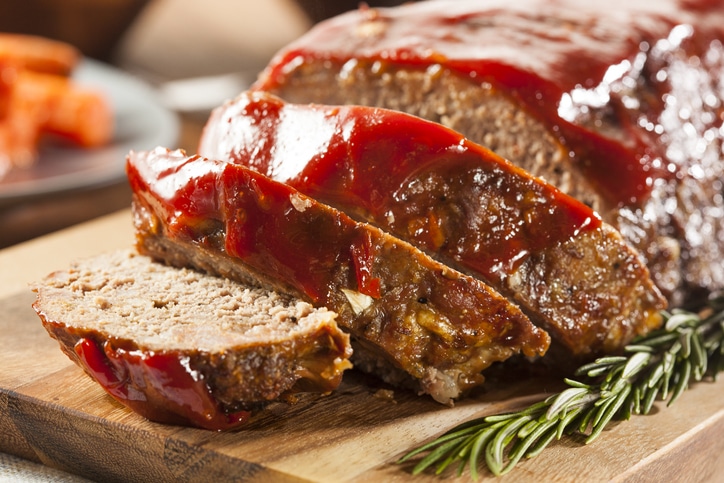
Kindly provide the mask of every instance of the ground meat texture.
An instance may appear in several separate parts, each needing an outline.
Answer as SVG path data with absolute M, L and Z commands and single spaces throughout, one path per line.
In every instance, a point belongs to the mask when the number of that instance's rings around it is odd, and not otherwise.
M 202 154 L 253 168 L 360 219 L 375 224 L 435 256 L 447 264 L 481 278 L 517 304 L 571 354 L 582 358 L 619 350 L 633 338 L 659 325 L 661 319 L 658 311 L 666 306 L 639 254 L 610 226 L 602 222 L 593 210 L 454 131 L 437 124 L 396 111 L 359 106 L 294 105 L 266 93 L 248 91 L 215 110 L 205 128 L 199 149 Z
M 673 305 L 695 302 L 724 288 L 724 200 L 722 180 L 722 131 L 724 4 L 721 0 L 614 1 L 605 4 L 541 0 L 476 2 L 478 1 L 429 1 L 388 9 L 362 9 L 320 24 L 278 54 L 254 86 L 296 103 L 361 104 L 397 109 L 446 124 L 593 207 L 643 255 L 656 283 Z
M 129 155 L 127 169 L 134 195 L 133 207 L 139 251 L 170 263 L 191 266 L 234 279 L 247 280 L 252 277 L 268 288 L 282 291 L 337 312 L 339 324 L 360 342 L 360 348 L 374 353 L 366 359 L 386 360 L 393 367 L 406 373 L 422 390 L 444 404 L 483 382 L 482 369 L 519 353 L 532 358 L 545 353 L 551 340 L 545 332 L 535 327 L 519 308 L 482 282 L 436 262 L 416 248 L 368 224 L 357 223 L 343 213 L 307 197 L 287 185 L 279 183 L 244 167 L 160 148 Z
M 63 352 L 90 375 L 115 399 L 147 418 L 158 422 L 189 425 L 210 429 L 228 429 L 242 424 L 268 403 L 301 391 L 326 393 L 335 389 L 341 381 L 343 371 L 350 367 L 351 348 L 349 338 L 336 324 L 336 314 L 291 297 L 186 269 L 178 269 L 158 263 L 131 250 L 121 250 L 77 261 L 68 269 L 55 272 L 33 285 L 38 297 L 33 306 L 49 334 L 58 341 Z

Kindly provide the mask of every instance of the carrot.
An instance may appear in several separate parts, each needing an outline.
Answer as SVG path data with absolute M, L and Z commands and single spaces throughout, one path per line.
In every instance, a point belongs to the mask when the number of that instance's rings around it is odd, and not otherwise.
M 67 78 L 61 76 L 24 71 L 19 74 L 12 96 L 10 107 L 11 115 L 33 116 L 43 133 L 57 135 L 81 147 L 93 147 L 102 145 L 110 141 L 113 133 L 113 119 L 112 110 L 102 95 L 92 90 L 75 85 Z
M 27 167 L 33 164 L 37 157 L 37 148 L 40 135 L 40 131 L 37 124 L 29 117 L 20 116 L 13 118 L 12 123 L 7 120 L 0 121 L 0 178 L 14 167 Z
M 90 89 L 75 84 L 69 76 L 78 59 L 78 52 L 70 45 L 39 37 L 0 33 L 0 177 L 13 167 L 31 166 L 37 157 L 38 144 L 48 135 L 60 138 L 77 146 L 85 148 L 100 146 L 111 140 L 114 127 L 113 112 L 103 95 Z
M 11 33 L 0 33 L 0 61 L 10 61 L 17 64 L 18 68 L 59 75 L 69 75 L 80 59 L 80 53 L 76 48 L 67 43 L 37 36 Z

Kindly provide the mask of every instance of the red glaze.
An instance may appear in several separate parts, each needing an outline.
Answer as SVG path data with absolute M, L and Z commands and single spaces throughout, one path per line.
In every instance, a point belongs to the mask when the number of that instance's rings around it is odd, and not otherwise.
M 367 237 L 364 243 L 354 245 L 350 247 L 354 264 L 356 278 L 359 292 L 378 299 L 381 295 L 381 291 L 380 279 L 372 275 L 372 268 L 374 264 L 374 249 L 372 245 L 372 241 Z
M 162 155 L 149 155 L 149 161 L 135 162 L 129 165 L 129 180 L 135 193 L 150 193 L 149 199 L 157 198 L 160 202 L 157 212 L 165 214 L 170 236 L 186 240 L 195 240 L 210 220 L 223 221 L 226 227 L 225 250 L 229 255 L 243 260 L 251 266 L 274 270 L 276 277 L 289 283 L 315 303 L 324 304 L 332 285 L 333 267 L 341 263 L 349 264 L 357 280 L 349 286 L 372 297 L 379 297 L 379 281 L 369 273 L 369 265 L 374 263 L 366 231 L 358 228 L 356 224 L 344 214 L 338 213 L 316 219 L 304 215 L 304 199 L 298 198 L 301 207 L 295 209 L 293 200 L 299 196 L 293 188 L 273 181 L 250 170 L 197 156 L 186 157 L 183 153 L 177 151 Z M 334 248 L 319 242 L 320 238 L 330 240 Z M 310 224 L 314 225 L 314 230 L 309 229 Z
M 159 148 L 149 152 L 130 153 L 126 170 L 134 193 L 137 236 L 140 252 L 175 260 L 177 253 L 197 252 L 216 261 L 211 264 L 193 259 L 180 262 L 198 264 L 234 279 L 245 272 L 281 291 L 304 298 L 316 306 L 325 306 L 338 313 L 338 324 L 369 344 L 380 347 L 396 365 L 422 381 L 423 389 L 442 401 L 457 397 L 463 390 L 483 382 L 479 373 L 494 361 L 502 360 L 519 351 L 530 357 L 545 352 L 550 341 L 548 334 L 532 325 L 519 309 L 482 282 L 440 264 L 412 246 L 372 226 L 354 221 L 349 216 L 244 166 Z M 370 295 L 369 304 L 359 311 L 348 297 L 350 291 Z M 429 367 L 446 374 L 452 372 L 451 392 L 439 377 L 430 377 Z M 165 240 L 169 246 L 158 249 L 157 240 Z
M 670 71 L 638 72 L 649 55 L 655 60 L 645 66 L 656 68 L 658 58 L 667 58 L 682 45 L 694 61 L 719 58 L 724 34 L 724 0 L 614 0 L 602 3 L 567 0 L 489 0 L 485 2 L 457 0 L 440 7 L 439 2 L 425 1 L 394 9 L 362 9 L 325 22 L 279 53 L 254 88 L 273 91 L 296 66 L 311 60 L 329 60 L 341 63 L 361 61 L 372 62 L 382 71 L 390 64 L 410 69 L 426 69 L 436 65 L 451 69 L 478 82 L 487 82 L 520 102 L 526 110 L 541 119 L 613 205 L 639 205 L 647 199 L 657 179 L 669 179 L 688 169 L 689 164 L 663 151 L 661 139 L 676 135 L 685 125 L 685 119 L 670 126 L 663 114 L 669 108 L 663 95 L 646 105 L 630 105 L 625 97 L 631 83 L 645 82 L 665 94 Z M 618 138 L 609 137 L 583 120 L 600 111 L 602 116 L 613 116 L 622 128 Z M 696 25 L 693 35 L 676 25 Z M 718 78 L 705 80 L 717 89 Z
M 270 181 L 248 170 L 229 169 L 224 172 L 222 180 L 226 203 L 223 210 L 226 214 L 227 225 L 226 252 L 256 267 L 272 266 L 282 279 L 294 284 L 316 304 L 325 305 L 329 303 L 327 290 L 334 288 L 335 266 L 340 264 L 354 266 L 355 282 L 348 282 L 348 286 L 374 297 L 379 298 L 379 280 L 370 277 L 367 267 L 375 263 L 374 256 L 369 250 L 369 240 L 364 231 L 359 229 L 343 213 L 330 217 L 310 217 L 290 206 L 289 199 L 296 195 L 288 186 Z M 320 243 L 320 239 L 333 241 L 331 249 L 329 243 Z M 310 225 L 316 226 L 316 230 L 309 230 Z
M 75 344 L 74 351 L 85 370 L 114 398 L 149 420 L 165 423 L 190 425 L 213 430 L 221 430 L 230 429 L 243 424 L 249 419 L 251 413 L 246 410 L 228 414 L 222 410 L 200 375 L 187 366 L 185 358 L 175 353 L 158 353 L 136 350 L 128 350 L 115 346 L 113 342 L 107 341 L 102 344 L 91 339 L 82 337 Z
M 504 278 L 532 253 L 539 253 L 586 230 L 600 228 L 600 218 L 590 208 L 520 169 L 486 149 L 465 139 L 461 135 L 438 124 L 395 111 L 356 106 L 329 107 L 286 104 L 277 98 L 261 92 L 245 93 L 216 111 L 207 125 L 199 151 L 203 156 L 237 162 L 294 187 L 307 195 L 364 219 L 369 219 L 430 251 L 443 253 L 457 262 L 484 275 L 487 280 Z M 439 218 L 455 217 L 454 226 L 441 227 Z M 486 190 L 493 194 L 493 202 L 507 207 L 490 208 Z M 441 189 L 430 186 L 428 179 L 440 179 Z M 458 182 L 466 184 L 464 189 L 455 189 Z
M 282 184 L 244 167 L 197 156 L 186 157 L 182 151 L 162 152 L 158 150 L 128 165 L 128 176 L 133 191 L 159 203 L 155 211 L 165 216 L 164 224 L 169 227 L 169 236 L 189 241 L 197 240 L 201 232 L 207 233 L 210 220 L 223 222 L 226 234 L 224 245 L 225 252 L 251 266 L 273 273 L 275 279 L 284 280 L 316 304 L 328 304 L 330 293 L 340 282 L 332 279 L 337 275 L 336 266 L 347 265 L 353 269 L 348 272 L 355 277 L 343 283 L 348 287 L 375 298 L 380 296 L 380 280 L 372 275 L 372 267 L 377 263 L 370 231 L 341 212 L 324 208 L 306 211 L 307 203 L 317 203 L 301 195 L 289 184 Z M 319 170 L 328 169 L 328 180 L 339 185 L 341 197 L 351 188 L 338 173 L 321 164 Z M 271 121 L 267 115 L 261 115 L 265 123 Z M 263 152 L 278 151 L 276 147 Z

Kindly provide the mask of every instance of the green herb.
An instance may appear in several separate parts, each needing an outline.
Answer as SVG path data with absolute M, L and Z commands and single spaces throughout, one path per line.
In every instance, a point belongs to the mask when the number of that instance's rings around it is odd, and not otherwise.
M 568 388 L 518 412 L 479 418 L 457 426 L 433 441 L 406 454 L 399 463 L 421 456 L 413 470 L 414 475 L 434 467 L 438 475 L 455 464 L 460 475 L 468 465 L 472 478 L 477 479 L 479 466 L 483 461 L 493 475 L 503 475 L 515 467 L 522 458 L 531 458 L 539 454 L 554 440 L 576 433 L 586 435 L 586 445 L 595 440 L 612 419 L 627 420 L 633 414 L 647 414 L 656 400 L 664 400 L 670 406 L 693 381 L 700 381 L 708 376 L 714 378 L 724 367 L 724 296 L 711 301 L 707 309 L 698 314 L 681 310 L 663 313 L 664 323 L 662 328 L 635 340 L 625 348 L 625 355 L 604 357 L 582 366 L 574 373 L 579 380 L 565 379 Z

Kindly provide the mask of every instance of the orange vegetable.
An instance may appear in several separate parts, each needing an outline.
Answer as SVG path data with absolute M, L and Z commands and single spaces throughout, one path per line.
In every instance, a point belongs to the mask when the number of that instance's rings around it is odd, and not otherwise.
M 86 148 L 100 146 L 110 141 L 113 133 L 114 123 L 112 110 L 102 94 L 75 84 L 68 75 L 77 62 L 77 53 L 73 47 L 63 43 L 35 37 L 0 33 L 0 177 L 12 168 L 29 166 L 36 160 L 38 145 L 47 135 L 62 139 L 77 146 Z
M 113 131 L 113 119 L 110 108 L 102 95 L 91 90 L 77 86 L 66 77 L 23 71 L 18 75 L 9 107 L 9 116 L 29 116 L 33 118 L 43 133 L 58 135 L 67 140 L 82 147 L 93 147 L 102 145 L 110 141 Z
M 66 43 L 37 36 L 8 33 L 0 33 L 0 62 L 9 61 L 18 64 L 18 68 L 66 76 L 70 74 L 80 58 L 80 53 L 76 48 Z

